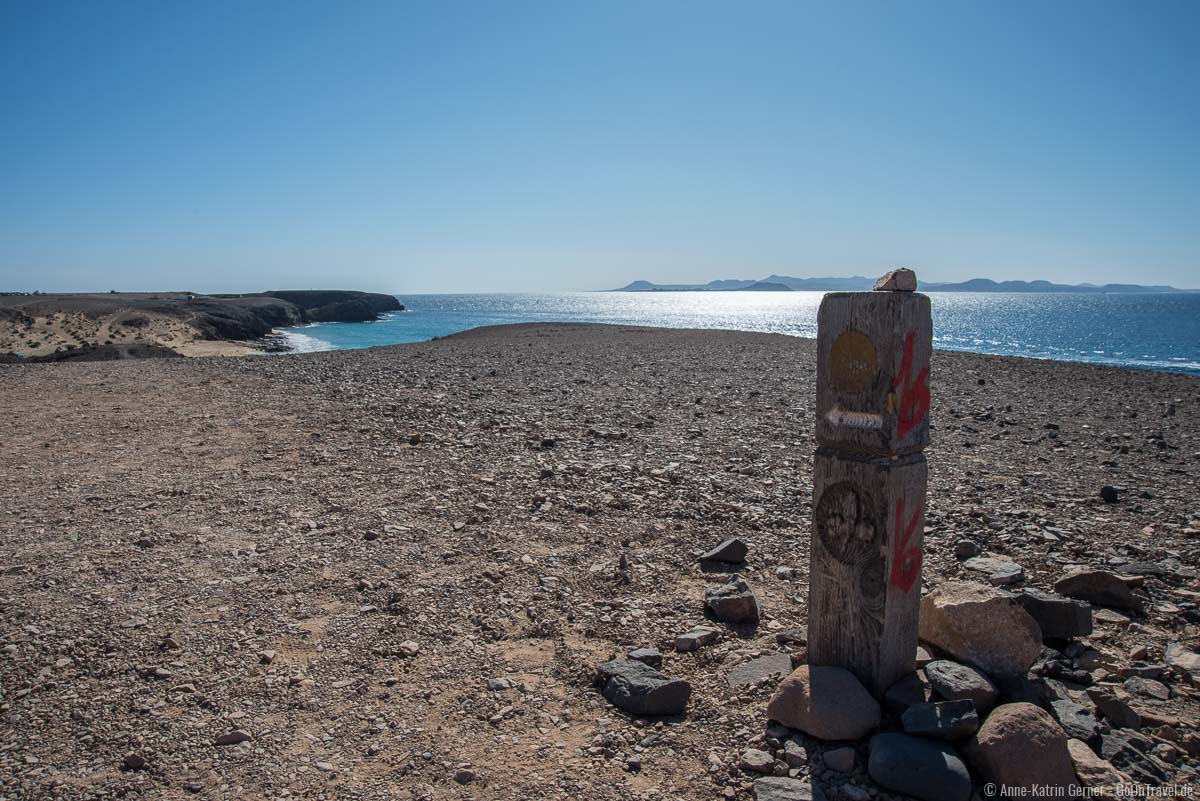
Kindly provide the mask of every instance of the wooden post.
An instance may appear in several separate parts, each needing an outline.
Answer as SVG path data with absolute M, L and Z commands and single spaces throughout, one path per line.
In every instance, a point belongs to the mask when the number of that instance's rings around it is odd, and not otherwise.
M 881 279 L 875 292 L 827 293 L 818 314 L 817 422 L 808 622 L 808 663 L 849 668 L 877 698 L 896 680 L 915 668 L 927 475 L 924 449 L 929 439 L 929 369 L 932 335 L 929 298 L 916 292 L 889 289 L 897 285 L 915 287 L 915 276 L 906 270 Z

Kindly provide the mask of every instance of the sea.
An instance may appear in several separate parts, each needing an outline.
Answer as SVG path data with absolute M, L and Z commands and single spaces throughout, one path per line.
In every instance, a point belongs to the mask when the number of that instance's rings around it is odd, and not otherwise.
M 935 348 L 1109 365 L 1200 375 L 1200 296 L 1200 292 L 1127 294 L 1071 293 L 928 293 L 931 298 Z M 324 323 L 281 330 L 294 351 L 340 350 L 424 341 L 481 326 L 528 322 L 589 322 L 677 328 L 730 329 L 815 338 L 817 309 L 824 292 L 637 292 L 434 294 L 397 295 L 407 311 L 390 313 L 370 323 Z

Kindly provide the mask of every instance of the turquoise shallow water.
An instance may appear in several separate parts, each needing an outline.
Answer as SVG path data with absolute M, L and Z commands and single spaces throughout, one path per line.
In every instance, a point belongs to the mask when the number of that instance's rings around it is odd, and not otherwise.
M 1200 375 L 1200 294 L 1125 294 L 931 293 L 936 348 L 1126 366 Z M 815 337 L 816 313 L 823 293 L 689 292 L 683 293 L 422 294 L 397 296 L 409 309 L 372 323 L 329 323 L 284 330 L 297 350 L 349 349 L 427 340 L 479 326 L 523 322 L 598 322 L 686 328 L 736 329 Z

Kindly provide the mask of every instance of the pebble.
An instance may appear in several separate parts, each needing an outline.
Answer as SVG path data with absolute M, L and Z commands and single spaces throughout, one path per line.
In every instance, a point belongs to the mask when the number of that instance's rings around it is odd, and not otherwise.
M 1024 580 L 1024 571 L 1020 565 L 1012 561 L 990 556 L 977 556 L 963 561 L 963 566 L 970 570 L 987 574 L 989 583 L 996 587 L 1015 583 Z
M 687 652 L 697 650 L 701 647 L 714 641 L 719 637 L 719 631 L 709 627 L 698 626 L 675 638 L 674 646 L 677 652 Z
M 772 755 L 764 751 L 751 748 L 742 753 L 739 760 L 739 765 L 742 769 L 762 773 L 772 773 L 774 766 L 774 759 Z
M 235 745 L 248 741 L 252 739 L 250 734 L 244 730 L 236 729 L 220 735 L 214 740 L 214 745 L 221 746 Z

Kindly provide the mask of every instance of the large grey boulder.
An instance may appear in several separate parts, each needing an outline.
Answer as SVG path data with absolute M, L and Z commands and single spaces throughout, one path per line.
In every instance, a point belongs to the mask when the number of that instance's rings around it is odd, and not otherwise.
M 767 717 L 791 728 L 798 729 L 822 740 L 855 740 L 879 726 L 881 717 L 880 706 L 853 674 L 843 668 L 802 665 L 782 681 L 767 705 Z
M 970 740 L 966 748 L 966 754 L 985 781 L 1032 791 L 1042 787 L 1065 793 L 1078 786 L 1072 761 L 1067 748 L 1067 736 L 1049 714 L 1039 707 L 1026 703 L 1013 703 L 999 706 L 987 717 L 976 736 Z
M 682 679 L 668 677 L 650 666 L 636 660 L 613 660 L 602 664 L 598 667 L 596 681 L 601 687 L 601 694 L 613 705 L 633 715 L 659 716 L 680 714 L 684 711 L 691 694 L 691 686 Z
M 904 734 L 886 733 L 872 737 L 869 747 L 868 773 L 875 782 L 884 787 L 926 801 L 968 801 L 971 796 L 971 780 L 966 766 L 953 749 L 946 744 Z
M 921 599 L 919 630 L 921 639 L 961 661 L 978 667 L 991 677 L 1024 676 L 1040 654 L 1042 634 L 1035 620 L 1006 593 L 978 583 L 946 582 Z

